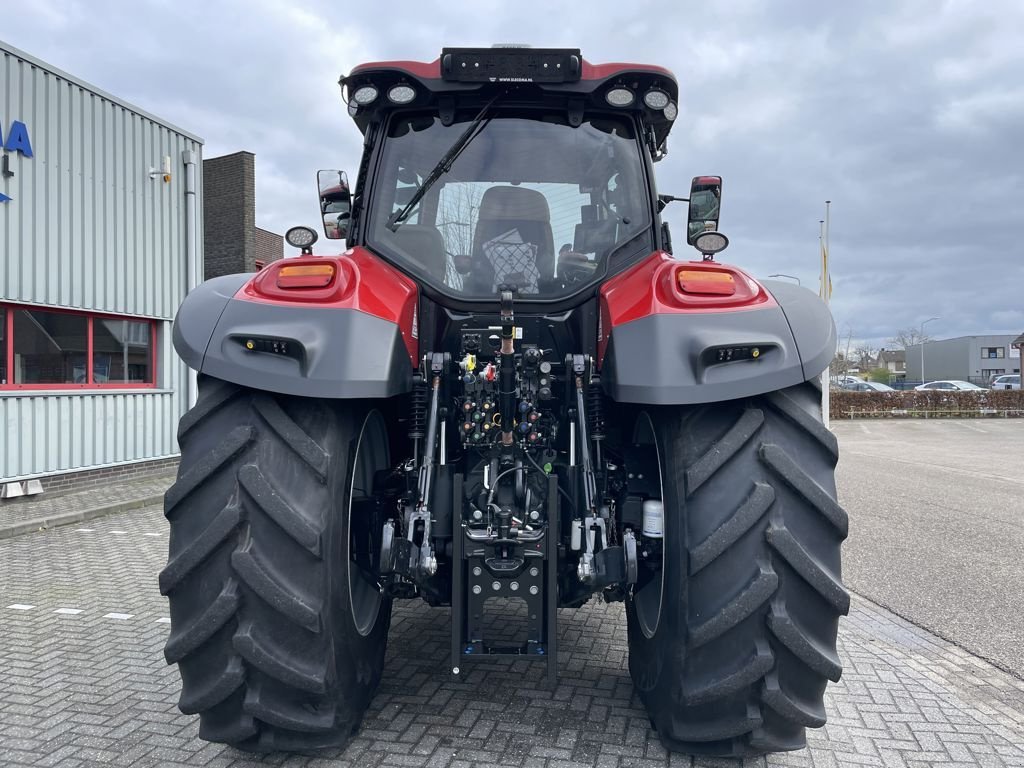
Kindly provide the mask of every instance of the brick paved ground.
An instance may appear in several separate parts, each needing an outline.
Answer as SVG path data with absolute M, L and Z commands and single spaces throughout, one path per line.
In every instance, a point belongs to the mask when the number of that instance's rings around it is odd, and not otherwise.
M 623 608 L 594 603 L 576 611 L 561 611 L 560 685 L 552 693 L 539 687 L 542 670 L 517 663 L 489 663 L 472 667 L 456 682 L 448 672 L 448 613 L 417 603 L 400 604 L 395 613 L 385 677 L 360 732 L 347 750 L 316 755 L 274 755 L 260 759 L 198 740 L 196 720 L 177 713 L 178 676 L 163 663 L 162 648 L 168 630 L 166 604 L 156 588 L 156 576 L 166 558 L 167 528 L 158 508 L 150 508 L 0 542 L 0 763 L 5 765 L 86 766 L 379 766 L 563 768 L 574 766 L 734 766 L 734 761 L 695 760 L 663 752 L 632 689 L 627 669 Z M 842 681 L 829 689 L 827 727 L 811 733 L 810 749 L 746 763 L 757 766 L 1024 766 L 1024 683 L 864 600 L 855 598 L 851 615 L 842 625 L 840 649 L 845 667 Z
M 162 495 L 175 477 L 172 471 L 130 480 L 119 479 L 108 484 L 63 494 L 44 493 L 34 497 L 22 497 L 15 500 L 0 502 L 0 528 L 32 520 L 56 518 L 65 513 L 107 506 L 133 499 L 151 498 Z

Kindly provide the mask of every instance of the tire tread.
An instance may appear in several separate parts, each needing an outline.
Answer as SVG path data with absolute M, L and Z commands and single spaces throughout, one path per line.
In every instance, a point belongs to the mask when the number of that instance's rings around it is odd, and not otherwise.
M 669 459 L 662 456 L 663 483 L 672 482 L 687 511 L 674 513 L 686 563 L 677 578 L 683 599 L 671 602 L 681 616 L 662 644 L 649 646 L 630 613 L 630 654 L 633 679 L 658 681 L 637 689 L 667 749 L 736 758 L 799 748 L 806 744 L 804 729 L 826 723 L 822 692 L 828 680 L 838 681 L 843 670 L 835 647 L 835 624 L 849 609 L 850 598 L 838 575 L 839 549 L 848 532 L 848 516 L 835 500 L 834 474 L 839 444 L 813 413 L 821 392 L 809 383 L 760 397 L 695 408 L 678 407 L 671 417 L 659 417 L 657 431 L 671 447 Z M 634 653 L 649 658 L 656 650 L 664 654 L 653 672 L 642 663 L 633 668 Z M 732 648 L 752 648 L 752 655 L 736 667 Z M 695 542 L 688 539 L 691 527 L 700 532 Z M 678 473 L 672 462 L 686 467 Z
M 251 463 L 241 468 L 238 474 L 240 485 L 245 492 L 250 502 L 276 523 L 279 528 L 298 544 L 315 556 L 320 556 L 322 530 L 310 522 L 276 492 L 260 469 Z
M 231 559 L 235 571 L 242 582 L 265 602 L 282 614 L 282 616 L 314 633 L 321 632 L 321 617 L 318 609 L 299 598 L 274 575 L 271 566 L 263 563 L 255 550 L 251 539 L 233 553 Z
M 172 526 L 168 562 L 159 577 L 160 590 L 171 602 L 172 627 L 164 652 L 168 662 L 180 666 L 182 682 L 179 710 L 200 716 L 200 738 L 231 744 L 244 750 L 305 749 L 344 745 L 359 724 L 383 663 L 383 644 L 368 654 L 352 645 L 330 610 L 326 592 L 339 584 L 323 555 L 334 496 L 326 481 L 338 482 L 330 452 L 317 435 L 338 435 L 358 416 L 358 408 L 287 399 L 201 376 L 198 404 L 178 423 L 183 455 L 177 480 L 165 494 L 165 513 Z M 383 638 L 391 610 L 382 611 Z M 338 671 L 347 663 L 343 684 Z M 339 435 L 337 445 L 348 445 Z

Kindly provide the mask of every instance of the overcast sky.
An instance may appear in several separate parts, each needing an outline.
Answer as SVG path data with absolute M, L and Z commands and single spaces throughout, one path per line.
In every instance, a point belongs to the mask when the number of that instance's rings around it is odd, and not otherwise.
M 818 235 L 826 198 L 832 200 L 833 311 L 841 334 L 882 344 L 897 330 L 939 315 L 927 328 L 934 337 L 1024 331 L 1024 4 L 1018 0 L 898 0 L 831 3 L 785 1 L 577 3 L 478 0 L 435 3 L 280 0 L 140 2 L 32 0 L 2 12 L 1 39 L 204 138 L 206 158 L 245 149 L 256 154 L 257 225 L 279 232 L 295 224 L 317 224 L 314 173 L 325 166 L 357 171 L 361 140 L 340 99 L 337 77 L 363 61 L 407 58 L 432 61 L 444 45 L 489 45 L 498 41 L 581 48 L 589 62 L 639 61 L 673 69 L 681 84 L 680 115 L 670 139 L 670 155 L 657 166 L 659 191 L 685 196 L 693 174 L 724 176 L 722 229 L 733 243 L 721 258 L 761 276 L 785 272 L 818 289 Z M 686 207 L 676 204 L 665 212 L 681 241 Z

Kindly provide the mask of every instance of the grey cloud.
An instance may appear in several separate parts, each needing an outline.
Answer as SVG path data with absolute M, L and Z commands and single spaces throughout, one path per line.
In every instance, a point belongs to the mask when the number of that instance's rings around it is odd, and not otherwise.
M 339 75 L 363 60 L 434 59 L 443 45 L 512 42 L 581 47 L 590 61 L 650 61 L 675 70 L 681 85 L 681 116 L 670 139 L 671 153 L 658 167 L 660 190 L 685 195 L 691 175 L 719 172 L 725 179 L 722 229 L 733 239 L 727 258 L 761 276 L 776 272 L 798 275 L 813 290 L 818 285 L 818 224 L 827 198 L 832 200 L 833 311 L 839 324 L 859 337 L 883 341 L 896 329 L 942 314 L 932 331 L 940 335 L 1024 331 L 1024 226 L 1020 212 L 1024 191 L 1024 88 L 1023 6 L 1013 0 L 983 4 L 927 0 L 817 4 L 794 0 L 692 4 L 590 2 L 585 6 L 491 0 L 438 6 L 411 2 L 344 4 L 313 1 L 298 9 L 286 1 L 126 4 L 99 1 L 31 3 L 5 21 L 5 40 L 204 136 L 209 156 L 244 148 L 256 152 L 258 222 L 277 231 L 317 217 L 312 178 L 318 167 L 357 168 L 361 139 L 345 113 L 336 84 Z M 681 231 L 684 207 L 667 208 L 669 221 Z

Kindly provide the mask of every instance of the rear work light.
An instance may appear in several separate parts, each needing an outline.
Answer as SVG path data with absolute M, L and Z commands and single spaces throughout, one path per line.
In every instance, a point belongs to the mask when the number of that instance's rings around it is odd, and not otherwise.
M 656 89 L 651 89 L 644 94 L 644 102 L 649 108 L 657 110 L 663 110 L 671 102 L 668 94 L 663 91 Z
M 388 99 L 392 102 L 398 104 L 406 104 L 414 100 L 417 92 L 410 86 L 401 84 L 393 87 L 387 93 Z
M 327 287 L 335 277 L 335 266 L 331 261 L 320 264 L 306 264 L 286 266 L 280 268 L 277 273 L 276 282 L 277 287 L 283 289 L 322 288 Z
M 635 95 L 631 90 L 621 87 L 616 87 L 607 92 L 605 97 L 607 102 L 611 105 L 617 107 L 628 107 L 635 101 Z
M 352 96 L 352 100 L 359 106 L 365 106 L 375 101 L 379 93 L 377 87 L 370 85 L 366 85 L 357 89 Z
M 700 270 L 694 270 L 680 269 L 677 273 L 676 277 L 679 288 L 684 294 L 731 296 L 736 293 L 736 282 L 732 274 L 704 269 Z

